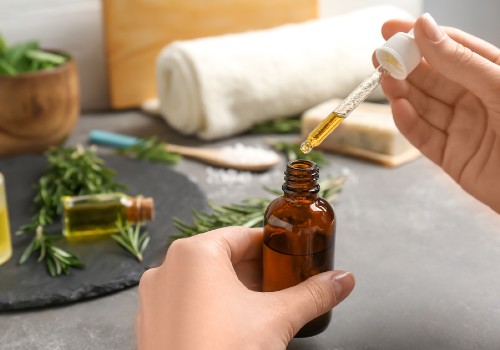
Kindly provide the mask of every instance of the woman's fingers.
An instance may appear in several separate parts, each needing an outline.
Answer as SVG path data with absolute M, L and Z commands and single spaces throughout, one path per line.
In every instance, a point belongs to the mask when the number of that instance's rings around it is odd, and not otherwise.
M 280 312 L 279 316 L 283 318 L 283 324 L 289 323 L 292 328 L 290 336 L 292 336 L 301 329 L 300 328 L 313 319 L 329 311 L 335 306 L 345 299 L 351 292 L 355 284 L 354 276 L 349 272 L 339 270 L 322 273 L 309 278 L 305 281 L 295 286 L 273 293 L 276 298 Z
M 449 80 L 462 86 L 480 98 L 492 101 L 498 98 L 500 83 L 500 67 L 495 62 L 490 61 L 491 57 L 486 58 L 477 52 L 482 52 L 486 56 L 491 55 L 479 39 L 472 44 L 472 48 L 467 47 L 451 38 L 442 28 L 437 25 L 433 18 L 429 15 L 425 14 L 416 21 L 414 29 L 415 35 L 415 39 L 425 60 L 431 67 Z M 493 84 L 484 84 L 489 81 Z M 495 79 L 497 83 L 495 88 Z
M 222 248 L 222 252 L 227 256 L 233 265 L 237 264 L 243 261 L 261 259 L 262 255 L 262 246 L 263 232 L 262 228 L 232 227 L 227 227 L 215 230 L 193 237 L 198 240 L 202 241 L 211 247 Z
M 407 81 L 403 81 L 394 79 L 388 79 L 383 83 L 384 92 L 390 101 L 401 98 L 403 98 L 409 101 L 417 114 L 428 122 L 431 126 L 436 128 L 441 131 L 446 132 L 451 122 L 454 112 L 453 108 L 432 96 L 427 94 L 425 90 L 422 90 Z
M 456 28 L 443 26 L 441 28 L 447 33 L 450 38 L 466 47 L 467 47 L 479 55 L 484 57 L 490 61 L 500 63 L 500 49 L 488 42 L 468 33 L 462 31 Z M 398 32 L 407 32 L 414 27 L 415 22 L 410 20 L 394 19 L 384 23 L 381 30 L 383 36 L 386 40 Z
M 441 164 L 442 162 L 447 140 L 447 134 L 432 125 L 425 119 L 420 116 L 409 101 L 405 98 L 396 98 L 391 101 L 391 105 L 395 122 L 398 128 L 405 137 L 428 158 L 437 164 Z

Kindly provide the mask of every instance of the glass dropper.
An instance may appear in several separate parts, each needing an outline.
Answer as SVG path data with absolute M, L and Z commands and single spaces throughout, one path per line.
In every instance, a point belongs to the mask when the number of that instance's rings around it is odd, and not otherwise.
M 339 126 L 346 117 L 364 101 L 383 80 L 386 76 L 391 75 L 394 79 L 404 80 L 412 70 L 419 64 L 422 57 L 413 37 L 413 29 L 408 33 L 399 32 L 393 36 L 381 47 L 377 49 L 375 53 L 380 66 L 352 92 L 348 96 L 336 109 L 332 112 L 309 134 L 307 138 L 300 146 L 301 151 L 305 154 L 309 153 L 313 148 L 321 144 L 328 135 Z
M 344 121 L 346 117 L 364 101 L 382 81 L 389 73 L 380 65 L 373 73 L 373 74 L 363 81 L 356 89 L 352 91 L 344 101 L 333 111 L 312 131 L 304 142 L 300 146 L 301 151 L 305 154 L 309 153 L 312 149 L 322 143 L 326 137 Z

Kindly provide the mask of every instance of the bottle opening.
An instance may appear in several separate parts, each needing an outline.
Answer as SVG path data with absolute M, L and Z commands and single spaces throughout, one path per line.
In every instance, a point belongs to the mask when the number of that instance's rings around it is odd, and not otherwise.
M 285 172 L 285 182 L 282 187 L 285 194 L 303 195 L 306 194 L 317 194 L 319 191 L 319 186 L 317 183 L 319 176 L 319 171 L 317 166 L 314 162 L 307 160 L 300 159 L 288 162 L 286 171 Z
M 297 160 L 291 161 L 288 164 L 289 167 L 293 169 L 300 170 L 304 170 L 317 171 L 317 165 L 313 162 L 308 160 L 298 159 Z

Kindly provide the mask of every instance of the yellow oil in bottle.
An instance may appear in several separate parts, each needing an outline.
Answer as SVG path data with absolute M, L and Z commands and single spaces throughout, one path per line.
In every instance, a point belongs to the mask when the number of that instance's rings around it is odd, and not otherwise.
M 111 193 L 109 194 L 100 194 L 70 197 L 72 196 L 66 196 L 62 198 L 63 208 L 63 218 L 64 228 L 63 233 L 69 240 L 78 240 L 82 238 L 95 238 L 106 235 L 117 233 L 119 229 L 117 225 L 120 222 L 138 222 L 153 219 L 153 199 L 140 196 L 134 198 L 121 193 Z
M 332 112 L 311 132 L 305 141 L 301 144 L 300 148 L 303 153 L 306 154 L 310 153 L 312 149 L 321 144 L 326 137 L 334 130 L 345 120 L 346 116 L 340 114 L 335 112 Z
M 10 258 L 12 254 L 12 249 L 10 231 L 8 216 L 7 209 L 6 207 L 0 207 L 0 264 L 2 264 Z
M 10 227 L 6 201 L 5 194 L 3 177 L 0 172 L 0 265 L 6 262 L 12 255 L 12 249 Z
M 64 221 L 65 227 L 64 233 L 66 237 L 77 236 L 100 236 L 115 233 L 117 232 L 117 221 L 121 219 L 123 222 L 125 219 L 125 213 L 124 209 L 118 201 L 114 203 L 94 203 L 84 204 L 73 207 L 69 207 L 65 209 Z

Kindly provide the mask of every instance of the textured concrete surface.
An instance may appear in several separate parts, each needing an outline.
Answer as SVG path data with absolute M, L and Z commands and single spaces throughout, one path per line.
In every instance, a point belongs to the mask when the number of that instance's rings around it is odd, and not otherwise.
M 390 169 L 346 157 L 332 155 L 328 166 L 321 168 L 321 176 L 347 174 L 349 178 L 342 193 L 334 203 L 338 221 L 335 266 L 352 271 L 357 279 L 357 285 L 351 296 L 334 310 L 332 323 L 325 332 L 313 338 L 292 341 L 288 349 L 385 349 L 500 349 L 500 308 L 498 268 L 500 264 L 500 216 L 467 195 L 432 163 L 424 158 L 396 169 Z M 40 310 L 0 314 L 0 349 L 134 349 L 133 325 L 137 304 L 136 287 L 109 296 L 67 306 Z M 205 190 L 209 199 L 219 202 L 234 202 L 246 197 L 263 195 L 262 185 L 280 188 L 284 163 L 268 173 L 230 176 L 229 181 L 218 172 L 199 163 L 186 159 L 174 168 L 187 174 Z M 74 135 L 67 141 L 71 144 L 84 142 L 89 129 L 99 128 L 141 136 L 151 133 L 166 137 L 172 143 L 197 144 L 196 140 L 174 135 L 158 120 L 143 117 L 132 111 L 111 115 L 89 115 L 82 118 Z M 261 137 L 246 135 L 236 140 L 248 144 L 256 144 L 262 141 Z M 213 143 L 217 146 L 233 143 L 234 139 Z

